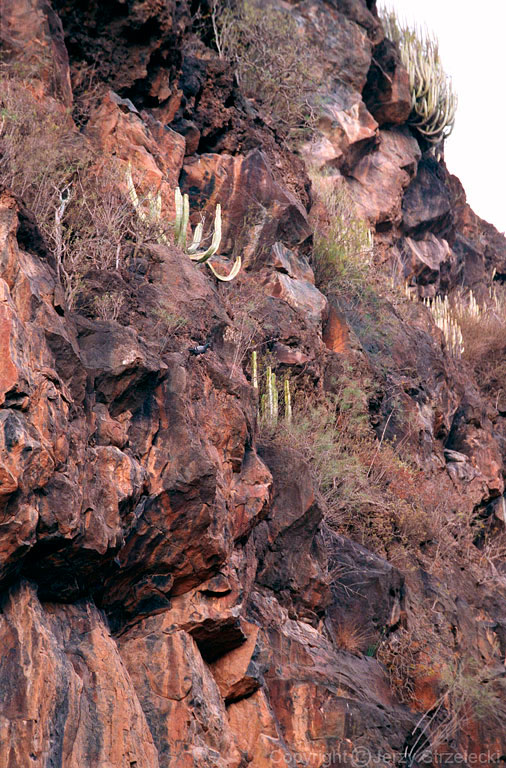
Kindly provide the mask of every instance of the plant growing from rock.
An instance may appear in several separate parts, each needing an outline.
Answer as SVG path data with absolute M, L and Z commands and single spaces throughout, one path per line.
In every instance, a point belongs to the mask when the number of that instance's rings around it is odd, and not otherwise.
M 335 293 L 347 302 L 356 302 L 370 291 L 371 277 L 371 266 L 374 247 L 372 234 L 366 223 L 357 216 L 353 202 L 344 187 L 338 188 L 329 185 L 323 175 L 313 174 L 311 178 L 314 195 L 325 212 L 316 227 L 313 240 L 312 264 L 315 274 L 315 280 L 318 287 L 326 293 Z
M 387 37 L 398 45 L 402 63 L 408 72 L 412 103 L 412 110 L 409 122 L 423 138 L 433 145 L 440 145 L 451 133 L 454 126 L 457 101 L 450 78 L 445 73 L 441 62 L 437 41 L 419 30 L 413 29 L 399 21 L 394 11 L 383 10 L 381 16 Z
M 260 421 L 269 429 L 276 427 L 278 423 L 280 394 L 278 390 L 277 378 L 271 364 L 266 363 L 264 366 L 264 373 L 259 373 L 258 351 L 254 350 L 251 357 L 251 379 L 253 387 L 256 389 L 259 401 L 259 408 L 258 413 Z M 292 420 L 292 398 L 289 378 L 286 376 L 284 380 L 282 390 L 284 422 L 289 425 Z
M 447 296 L 443 297 L 438 296 L 433 299 L 424 299 L 424 304 L 430 311 L 436 325 L 443 333 L 449 353 L 456 358 L 461 358 L 464 351 L 464 344 L 461 329 L 452 307 Z
M 118 319 L 125 300 L 124 294 L 118 291 L 110 291 L 94 297 L 93 302 L 95 311 L 98 317 L 103 320 L 108 320 L 117 321 Z
M 305 137 L 315 123 L 315 114 L 312 105 L 319 84 L 318 51 L 305 39 L 301 38 L 296 20 L 289 10 L 275 7 L 252 0 L 239 0 L 233 3 L 211 1 L 211 19 L 214 41 L 220 57 L 231 62 L 235 70 L 237 81 L 243 95 L 255 102 L 260 109 L 264 120 L 285 140 L 290 142 Z
M 221 275 L 215 268 L 210 260 L 217 253 L 221 240 L 222 225 L 221 206 L 218 202 L 215 212 L 214 227 L 211 243 L 205 251 L 199 251 L 203 235 L 203 222 L 198 223 L 192 236 L 192 244 L 187 246 L 187 234 L 189 223 L 189 198 L 187 194 L 182 195 L 178 187 L 175 192 L 176 217 L 175 224 L 175 241 L 189 256 L 191 260 L 200 263 L 205 263 L 219 280 L 225 282 L 233 280 L 241 270 L 241 256 L 237 257 L 228 275 Z
M 467 296 L 461 293 L 456 294 L 453 299 L 453 310 L 462 332 L 464 347 L 463 357 L 474 367 L 477 382 L 482 390 L 492 397 L 496 407 L 503 408 L 506 401 L 506 362 L 505 358 L 506 342 L 506 287 L 492 282 L 488 295 L 484 294 L 479 302 L 470 292 Z
M 182 195 L 178 186 L 175 190 L 175 200 L 176 216 L 174 224 L 174 241 L 195 263 L 205 263 L 211 270 L 217 279 L 223 282 L 231 281 L 236 277 L 241 268 L 241 257 L 237 257 L 228 275 L 220 274 L 209 260 L 217 253 L 221 241 L 222 221 L 220 204 L 216 205 L 213 233 L 211 243 L 207 249 L 199 251 L 203 236 L 203 222 L 198 223 L 192 236 L 191 246 L 187 244 L 187 235 L 189 224 L 189 198 L 187 194 Z M 139 199 L 132 177 L 131 167 L 128 166 L 126 174 L 127 185 L 131 202 L 140 220 L 146 224 L 158 230 L 158 241 L 162 243 L 169 243 L 162 218 L 162 200 L 160 190 L 156 193 L 148 192 L 143 201 Z
M 506 714 L 505 698 L 506 688 L 503 675 L 469 657 L 443 664 L 439 675 L 441 692 L 439 697 L 432 707 L 422 714 L 415 726 L 410 746 L 405 750 L 405 759 L 411 764 L 428 759 L 442 745 L 449 745 L 458 733 L 462 733 L 473 719 L 493 725 L 500 730 L 503 725 Z
M 54 224 L 54 212 L 61 206 L 60 194 L 72 181 L 78 171 L 89 166 L 91 159 L 90 146 L 76 130 L 68 114 L 55 100 L 48 98 L 43 100 L 37 99 L 34 91 L 30 86 L 30 80 L 24 81 L 5 68 L 0 70 L 0 181 L 22 199 L 36 217 L 38 225 L 45 236 L 51 235 Z
M 159 340 L 159 353 L 163 354 L 170 339 L 185 328 L 188 324 L 187 319 L 183 316 L 173 312 L 164 306 L 156 307 L 155 313 L 157 317 L 157 322 L 155 328 L 155 332 Z

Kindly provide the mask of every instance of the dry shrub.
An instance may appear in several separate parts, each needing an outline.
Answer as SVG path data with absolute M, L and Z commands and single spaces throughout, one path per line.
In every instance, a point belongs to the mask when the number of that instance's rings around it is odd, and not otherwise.
M 89 304 L 87 293 L 86 278 L 91 271 L 118 272 L 127 264 L 128 260 L 150 242 L 156 242 L 160 236 L 159 229 L 139 218 L 123 190 L 125 182 L 123 168 L 112 160 L 83 169 L 75 173 L 71 184 L 64 189 L 65 199 L 60 196 L 60 204 L 53 210 L 53 218 L 48 222 L 45 233 L 55 257 L 57 274 L 63 285 L 68 308 L 72 309 L 78 304 Z
M 395 557 L 395 546 L 400 545 L 403 552 L 419 550 L 420 543 L 431 537 L 429 530 L 429 517 L 420 500 L 420 470 L 401 458 L 396 447 L 385 441 L 379 441 L 369 422 L 368 400 L 372 393 L 371 383 L 357 378 L 351 367 L 346 367 L 336 386 L 336 393 L 314 401 L 295 393 L 292 423 L 279 423 L 269 439 L 295 444 L 308 461 L 317 493 L 324 510 L 325 523 L 334 531 L 350 537 L 384 557 Z
M 411 705 L 415 703 L 415 679 L 423 672 L 419 665 L 419 653 L 422 646 L 418 632 L 410 628 L 402 627 L 379 644 L 375 656 L 385 667 L 391 688 L 395 693 L 398 700 L 404 704 Z
M 446 745 L 473 720 L 500 728 L 506 714 L 504 680 L 498 679 L 492 668 L 470 657 L 446 660 L 441 653 L 442 643 L 435 633 L 424 612 L 420 611 L 415 628 L 401 628 L 380 643 L 375 656 L 385 666 L 391 687 L 400 701 L 416 710 L 420 704 L 416 694 L 417 684 L 426 680 L 431 690 L 430 698 L 435 698 L 416 723 L 405 754 L 414 762 L 423 758 L 425 750 L 430 749 L 433 753 L 442 745 Z
M 223 286 L 223 299 L 225 307 L 231 320 L 224 333 L 224 340 L 230 348 L 230 376 L 235 377 L 242 368 L 246 358 L 253 350 L 265 343 L 261 320 L 261 310 L 266 300 L 256 287 L 239 279 L 229 285 Z
M 96 302 L 94 296 L 87 295 L 86 275 L 92 270 L 117 271 L 124 266 L 129 256 L 147 243 L 157 241 L 160 236 L 160 228 L 143 221 L 136 214 L 126 192 L 125 170 L 113 159 L 99 164 L 89 143 L 77 130 L 69 114 L 54 100 L 47 97 L 40 99 L 36 81 L 22 81 L 5 70 L 0 70 L 0 182 L 18 195 L 31 210 L 53 256 L 58 278 L 64 290 L 67 307 L 72 310 L 77 304 L 87 306 L 101 317 L 119 316 L 118 299 L 104 296 Z
M 117 321 L 124 303 L 125 298 L 123 293 L 119 291 L 110 291 L 94 297 L 94 306 L 98 317 L 103 320 L 108 320 Z
M 333 634 L 334 640 L 338 648 L 353 654 L 359 655 L 365 652 L 369 646 L 370 640 L 369 633 L 363 628 L 358 620 L 348 617 L 344 617 L 336 626 Z
M 21 198 L 33 212 L 44 234 L 51 229 L 55 210 L 60 204 L 60 192 L 70 184 L 76 172 L 88 166 L 91 160 L 91 152 L 86 142 L 76 129 L 69 115 L 57 101 L 47 97 L 41 98 L 37 92 L 36 84 L 28 80 L 26 82 L 10 75 L 4 68 L 0 73 L 0 181 Z
M 174 337 L 188 326 L 188 320 L 184 316 L 169 310 L 168 305 L 162 305 L 155 309 L 157 320 L 154 330 L 155 337 L 159 342 L 159 354 L 163 354 L 166 349 L 170 339 Z
M 454 300 L 454 310 L 461 328 L 464 345 L 464 359 L 468 360 L 475 370 L 478 384 L 484 392 L 494 397 L 497 401 L 505 398 L 506 364 L 506 286 L 494 286 L 486 300 L 479 304 L 470 300 L 469 296 L 457 295 Z
M 281 422 L 269 433 L 265 430 L 264 438 L 296 445 L 306 459 L 311 470 L 313 482 L 324 511 L 324 520 L 331 530 L 349 537 L 405 570 L 416 568 L 418 563 L 428 572 L 442 576 L 449 565 L 461 561 L 479 577 L 483 556 L 475 545 L 478 528 L 470 506 L 456 506 L 449 479 L 444 486 L 441 477 L 428 478 L 400 445 L 379 439 L 370 424 L 368 402 L 373 395 L 372 385 L 348 365 L 335 385 L 336 393 L 315 399 L 299 391 L 293 392 L 293 417 L 291 423 Z M 494 557 L 487 549 L 487 557 Z
M 442 664 L 439 673 L 439 697 L 431 707 L 423 713 L 414 728 L 410 746 L 406 750 L 405 755 L 410 764 L 432 758 L 439 752 L 441 747 L 446 751 L 454 739 L 465 732 L 470 723 L 474 721 L 485 723 L 491 731 L 502 732 L 506 711 L 506 685 L 502 674 L 470 657 L 466 657 Z
M 320 80 L 317 63 L 319 51 L 300 35 L 297 23 L 289 11 L 253 0 L 237 0 L 233 2 L 212 1 L 211 14 L 215 43 L 221 58 L 229 60 L 234 67 L 239 87 L 244 95 L 259 105 L 263 118 L 284 140 L 295 140 L 305 137 L 314 123 L 315 117 L 312 105 Z
M 71 72 L 72 82 L 72 90 L 74 98 L 72 115 L 75 123 L 80 127 L 86 126 L 92 113 L 99 107 L 108 88 L 107 84 L 103 83 L 100 79 L 97 73 L 97 67 L 95 63 L 78 62 L 74 64 Z

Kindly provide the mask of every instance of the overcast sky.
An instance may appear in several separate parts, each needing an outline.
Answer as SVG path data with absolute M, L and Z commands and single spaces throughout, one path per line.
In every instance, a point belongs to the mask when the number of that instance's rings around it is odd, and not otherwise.
M 501 233 L 506 231 L 506 196 L 504 192 L 506 184 L 506 96 L 504 86 L 504 76 L 506 72 L 506 39 L 505 35 L 506 7 L 505 0 L 402 0 L 385 0 L 381 4 L 394 9 L 399 17 L 425 25 L 439 40 L 441 58 L 445 71 L 451 76 L 459 101 L 454 130 L 446 142 L 445 158 L 449 171 L 459 177 L 465 189 L 468 201 L 478 215 L 495 225 Z

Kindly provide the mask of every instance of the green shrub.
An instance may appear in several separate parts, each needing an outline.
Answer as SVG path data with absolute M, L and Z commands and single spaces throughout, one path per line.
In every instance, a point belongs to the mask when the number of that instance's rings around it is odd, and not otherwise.
M 349 302 L 358 300 L 369 293 L 371 284 L 373 245 L 372 234 L 365 222 L 357 217 L 353 202 L 344 187 L 337 189 L 326 185 L 324 177 L 314 174 L 312 178 L 313 193 L 317 202 L 323 209 L 324 213 L 315 230 L 313 241 L 312 264 L 315 274 L 315 280 L 318 287 L 326 293 L 334 293 Z
M 437 145 L 450 135 L 453 129 L 457 104 L 457 99 L 450 80 L 443 70 L 437 42 L 426 33 L 411 29 L 407 24 L 399 22 L 395 12 L 383 9 L 381 16 L 387 37 L 398 45 L 402 63 L 408 72 L 412 102 L 412 110 L 409 122 L 430 144 Z

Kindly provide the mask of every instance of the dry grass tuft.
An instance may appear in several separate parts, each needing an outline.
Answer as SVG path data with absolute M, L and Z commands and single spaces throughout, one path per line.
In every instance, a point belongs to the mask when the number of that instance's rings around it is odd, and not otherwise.
M 370 637 L 368 632 L 362 628 L 358 620 L 350 618 L 345 618 L 335 627 L 334 638 L 335 642 L 338 648 L 353 654 L 358 655 L 365 653 L 370 644 Z

